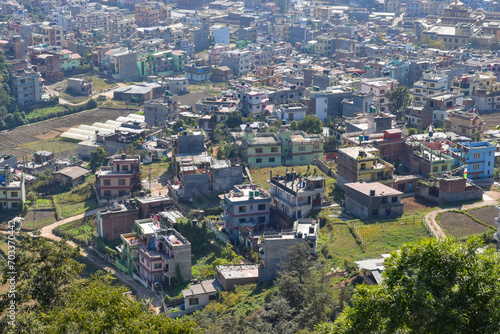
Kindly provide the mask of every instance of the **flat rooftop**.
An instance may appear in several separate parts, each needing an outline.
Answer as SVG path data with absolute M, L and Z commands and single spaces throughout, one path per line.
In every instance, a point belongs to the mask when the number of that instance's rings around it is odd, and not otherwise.
M 395 196 L 399 195 L 403 195 L 403 193 L 390 187 L 378 182 L 373 182 L 369 183 L 363 182 L 354 182 L 345 184 L 346 187 L 353 189 L 364 194 L 365 195 L 370 196 L 370 191 L 372 190 L 376 191 L 374 197 Z
M 251 278 L 258 277 L 258 265 L 233 265 L 225 266 L 219 265 L 221 266 L 217 266 L 217 271 L 227 280 L 231 279 L 246 278 Z
M 185 298 L 186 297 L 206 294 L 215 293 L 218 289 L 222 290 L 222 288 L 219 283 L 216 279 L 212 279 L 208 280 L 205 280 L 199 283 L 193 284 L 191 284 L 189 289 L 186 289 L 182 291 L 183 297 Z
M 378 149 L 369 147 L 344 147 L 346 148 L 341 148 L 338 150 L 348 155 L 352 158 L 357 159 L 359 155 L 360 151 L 365 153 L 365 157 L 362 159 L 369 159 L 374 158 L 372 159 L 378 158 L 378 154 L 375 154 L 372 152 L 376 152 L 378 153 Z

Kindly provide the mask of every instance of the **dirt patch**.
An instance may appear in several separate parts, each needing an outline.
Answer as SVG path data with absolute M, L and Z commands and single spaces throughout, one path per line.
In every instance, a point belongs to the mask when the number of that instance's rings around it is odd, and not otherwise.
M 409 213 L 423 210 L 435 207 L 437 205 L 436 204 L 430 201 L 424 199 L 412 197 L 407 197 L 409 198 L 403 198 L 402 201 L 404 204 L 404 211 L 405 213 Z
M 55 131 L 57 130 L 52 130 L 50 131 L 36 136 L 36 138 L 41 139 L 39 140 L 44 140 L 53 139 L 60 135 L 63 132 Z
M 482 222 L 484 223 L 495 227 L 494 220 L 496 218 L 499 216 L 499 212 L 497 208 L 492 206 L 486 206 L 488 207 L 484 207 L 467 211 L 470 215 Z
M 459 238 L 465 237 L 474 234 L 480 234 L 491 230 L 487 227 L 475 222 L 473 219 L 463 214 L 455 212 L 443 212 L 439 217 L 439 223 L 444 230 L 446 230 L 446 234 L 454 237 Z
M 55 213 L 53 209 L 39 209 L 37 210 L 30 210 L 26 216 L 23 225 L 23 230 L 33 230 L 53 223 L 56 221 L 55 217 Z

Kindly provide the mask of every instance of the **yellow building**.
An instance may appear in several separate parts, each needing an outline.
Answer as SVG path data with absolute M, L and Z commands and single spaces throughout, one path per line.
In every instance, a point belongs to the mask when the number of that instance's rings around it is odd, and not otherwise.
M 484 120 L 480 117 L 478 113 L 461 111 L 460 109 L 455 111 L 450 111 L 447 118 L 443 121 L 445 129 L 449 131 L 452 131 L 460 135 L 463 135 L 473 139 L 476 133 L 481 133 L 485 128 L 485 124 Z
M 472 96 L 476 90 L 480 89 L 484 90 L 488 92 L 494 92 L 500 90 L 500 83 L 498 83 L 496 77 L 493 72 L 477 73 L 473 72 L 462 76 L 453 78 L 452 83 L 452 87 L 453 93 L 457 93 L 462 94 L 466 97 L 468 96 Z

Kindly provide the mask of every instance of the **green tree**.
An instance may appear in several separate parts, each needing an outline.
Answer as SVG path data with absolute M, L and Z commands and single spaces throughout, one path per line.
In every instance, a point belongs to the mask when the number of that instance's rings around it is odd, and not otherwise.
M 336 151 L 338 147 L 338 143 L 335 137 L 334 136 L 330 136 L 325 138 L 324 149 L 324 150 L 326 153 L 330 152 L 334 152 Z
M 351 306 L 346 308 L 334 324 L 326 324 L 319 327 L 321 333 L 487 333 L 497 333 L 500 320 L 500 274 L 499 255 L 492 249 L 487 249 L 483 252 L 478 251 L 483 245 L 479 238 L 474 238 L 462 243 L 450 238 L 437 240 L 427 239 L 404 245 L 399 252 L 393 252 L 385 262 L 384 282 L 380 285 L 374 286 L 361 285 L 357 288 Z
M 102 147 L 98 147 L 95 151 L 91 152 L 91 156 L 89 164 L 89 166 L 92 171 L 92 172 L 96 172 L 99 167 L 103 166 L 106 161 L 107 155 L 106 151 Z
M 243 119 L 241 113 L 238 112 L 238 111 L 234 111 L 230 113 L 229 114 L 225 122 L 228 128 L 235 128 L 243 124 Z
M 178 133 L 180 128 L 183 128 L 184 126 L 184 121 L 182 120 L 177 120 L 172 126 L 172 131 L 173 129 L 174 133 Z
M 401 120 L 409 105 L 411 101 L 411 98 L 409 90 L 406 86 L 399 86 L 391 91 L 386 93 L 386 97 L 388 101 L 389 110 L 396 115 L 398 120 Z
M 445 41 L 439 41 L 431 39 L 431 37 L 429 36 L 424 36 L 423 38 L 419 40 L 416 44 L 418 46 L 427 45 L 427 47 L 436 49 L 445 50 L 446 50 L 446 46 L 444 42 Z
M 10 272 L 15 271 L 16 292 L 14 299 L 17 306 L 33 300 L 42 308 L 46 308 L 59 301 L 67 286 L 81 273 L 83 266 L 74 260 L 79 254 L 79 250 L 71 248 L 64 242 L 53 242 L 39 236 L 39 231 L 32 235 L 24 234 L 19 238 L 23 246 L 16 248 L 15 254 L 15 258 L 12 262 L 0 261 L 1 284 L 6 284 L 11 277 Z M 2 294 L 0 298 L 0 311 L 3 311 L 10 301 L 8 294 Z M 15 263 L 15 269 L 10 268 L 10 263 Z
M 323 123 L 317 116 L 313 115 L 306 115 L 298 124 L 298 129 L 305 132 L 309 134 L 322 134 L 323 130 Z

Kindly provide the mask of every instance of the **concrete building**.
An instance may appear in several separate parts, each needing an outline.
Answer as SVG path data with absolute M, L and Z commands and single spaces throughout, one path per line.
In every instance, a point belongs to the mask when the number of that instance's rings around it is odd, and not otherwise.
M 237 77 L 243 76 L 253 70 L 253 59 L 251 51 L 234 50 L 223 53 L 220 64 L 228 67 L 233 70 L 233 74 Z
M 122 81 L 136 81 L 139 77 L 139 73 L 137 65 L 137 53 L 127 50 L 110 50 L 106 53 L 106 57 L 104 69 L 104 73 L 113 77 L 114 79 Z
M 341 108 L 343 117 L 352 117 L 360 113 L 368 113 L 372 111 L 371 106 L 372 108 L 372 99 L 373 95 L 370 93 L 354 92 L 352 97 L 343 100 Z
M 373 94 L 372 100 L 378 111 L 383 112 L 389 112 L 388 103 L 388 99 L 384 96 L 391 91 L 397 86 L 398 82 L 394 80 L 386 78 L 376 78 L 374 79 L 366 79 L 362 80 L 361 85 L 361 91 L 365 93 L 369 93 Z
M 403 204 L 401 201 L 401 197 L 403 193 L 385 185 L 377 182 L 368 183 L 364 182 L 357 182 L 355 183 L 349 183 L 345 184 L 345 207 L 347 211 L 361 218 L 377 218 L 402 216 L 403 212 Z
M 76 78 L 68 78 L 67 83 L 67 89 L 72 91 L 74 93 L 81 95 L 88 96 L 93 94 L 94 92 L 92 81 L 84 79 Z
M 217 268 L 217 279 L 222 287 L 225 291 L 229 291 L 233 290 L 236 286 L 250 284 L 258 284 L 259 274 L 258 265 L 218 265 Z
M 210 66 L 219 65 L 221 64 L 222 60 L 222 56 L 225 52 L 229 51 L 229 47 L 228 45 L 220 44 L 216 44 L 209 47 L 209 62 Z
M 96 188 L 99 200 L 106 200 L 126 197 L 130 197 L 133 191 L 141 189 L 141 181 L 140 156 L 136 155 L 130 155 L 122 154 L 111 157 L 110 166 L 101 167 L 96 173 Z
M 309 110 L 308 107 L 301 103 L 293 103 L 287 104 L 279 105 L 276 111 L 276 117 L 281 120 L 285 120 L 287 123 L 293 121 L 300 121 L 307 115 Z
M 135 205 L 134 200 L 127 200 L 122 203 L 114 202 L 112 206 L 107 207 L 103 209 L 97 210 L 96 215 L 97 235 L 107 240 L 112 240 L 119 239 L 122 234 L 130 233 L 134 225 L 135 221 L 139 219 L 139 211 Z
M 229 26 L 226 26 L 216 25 L 211 27 L 210 28 L 210 37 L 213 41 L 215 44 L 228 45 L 229 45 L 230 37 L 230 31 Z
M 90 173 L 90 170 L 79 166 L 70 166 L 72 167 L 67 167 L 52 173 L 53 178 L 55 182 L 62 184 L 63 186 L 67 185 L 74 186 L 84 181 L 86 176 Z
M 240 238 L 240 225 L 245 224 L 249 224 L 253 226 L 255 231 L 260 231 L 265 229 L 267 224 L 270 224 L 270 208 L 271 198 L 264 193 L 258 188 L 252 185 L 235 185 L 233 190 L 223 196 L 221 203 L 223 210 L 222 218 L 224 221 L 225 228 L 231 238 L 237 240 Z
M 427 106 L 427 99 L 446 93 L 448 90 L 448 76 L 444 74 L 430 71 L 426 71 L 423 75 L 423 79 L 414 83 L 413 88 L 413 96 L 414 94 L 413 102 L 420 105 Z
M 15 155 L 8 154 L 4 154 L 0 156 L 0 170 L 2 170 L 7 166 L 11 168 L 17 168 L 17 156 Z
M 485 122 L 478 113 L 474 112 L 467 112 L 459 109 L 452 111 L 448 112 L 448 117 L 444 119 L 443 123 L 446 130 L 454 132 L 460 135 L 466 136 L 470 138 L 474 138 L 477 133 L 482 133 L 485 129 Z
M 468 183 L 466 179 L 461 176 L 450 176 L 452 177 L 441 178 L 437 178 L 435 183 L 434 181 L 426 182 L 418 182 L 416 186 L 416 196 L 424 198 L 438 204 L 450 203 L 458 201 L 481 200 L 483 196 L 483 190 L 478 186 L 474 184 Z
M 179 110 L 178 99 L 176 95 L 169 95 L 167 94 L 158 99 L 147 101 L 144 105 L 144 111 L 145 121 L 148 125 L 153 126 L 165 126 L 169 122 L 177 120 L 179 115 Z
M 488 179 L 493 178 L 494 173 L 495 157 L 496 147 L 487 142 L 458 142 L 456 148 L 450 148 L 451 154 L 455 161 L 455 165 L 459 166 L 467 165 L 467 178 L 474 179 Z M 463 175 L 463 170 L 459 173 Z
M 385 184 L 392 185 L 393 179 L 392 178 L 394 166 L 380 158 L 379 149 L 372 147 L 347 147 L 338 149 L 338 155 L 337 162 L 338 166 L 337 175 L 337 184 L 344 189 L 346 183 L 359 182 L 359 181 L 372 182 L 381 181 Z
M 265 107 L 268 100 L 265 91 L 254 88 L 250 86 L 237 86 L 237 96 L 239 100 L 238 108 L 244 117 L 253 117 L 255 118 L 265 113 Z
M 277 175 L 273 177 L 271 170 L 270 175 L 270 182 L 271 206 L 280 212 L 291 218 L 298 219 L 307 216 L 312 209 L 321 206 L 325 190 L 325 177 L 303 177 L 299 174 L 298 176 L 292 168 L 291 172 L 287 171 L 286 175 L 283 176 Z
M 221 287 L 217 279 L 208 279 L 194 284 L 190 284 L 189 288 L 182 291 L 186 311 L 194 311 L 202 308 L 208 304 L 211 300 L 215 300 L 217 292 L 221 290 Z
M 315 255 L 317 247 L 317 243 L 319 236 L 319 224 L 315 221 L 311 219 L 301 219 L 294 222 L 294 226 L 292 230 L 288 232 L 283 232 L 275 234 L 264 234 L 259 245 L 259 259 L 261 260 L 261 264 L 259 267 L 259 282 L 263 282 L 271 280 L 276 276 L 280 268 L 280 264 L 289 256 L 288 252 L 289 248 L 301 242 L 306 243 L 309 247 L 311 253 Z
M 23 178 L 18 179 L 14 176 L 12 171 L 10 167 L 4 166 L 3 170 L 0 172 L 4 172 L 0 176 L 0 209 L 4 210 L 9 209 L 20 209 L 24 204 L 26 200 L 25 191 L 25 183 Z
M 12 73 L 12 91 L 13 95 L 16 99 L 18 105 L 23 106 L 41 102 L 41 100 L 43 93 L 43 86 L 41 78 L 41 74 L 33 70 L 29 71 L 25 70 L 19 70 Z
M 433 175 L 437 175 L 449 173 L 454 168 L 454 158 L 436 149 L 432 149 L 424 144 L 410 141 L 405 143 L 405 155 L 404 159 L 411 172 L 419 175 L 428 176 L 432 173 Z

